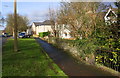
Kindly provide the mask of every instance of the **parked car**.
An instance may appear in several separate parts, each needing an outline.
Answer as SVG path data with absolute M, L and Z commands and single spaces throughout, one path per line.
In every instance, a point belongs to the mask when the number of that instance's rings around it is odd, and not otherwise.
M 0 37 L 6 37 L 4 35 L 0 35 Z
M 2 33 L 2 37 L 9 37 L 11 36 L 7 34 L 9 33 Z
M 30 36 L 28 34 L 27 36 L 25 32 L 20 32 L 22 33 L 19 33 L 18 37 L 21 38 L 30 38 Z
M 22 32 L 20 33 L 19 33 L 18 37 L 21 38 L 25 38 L 25 34 L 26 33 Z

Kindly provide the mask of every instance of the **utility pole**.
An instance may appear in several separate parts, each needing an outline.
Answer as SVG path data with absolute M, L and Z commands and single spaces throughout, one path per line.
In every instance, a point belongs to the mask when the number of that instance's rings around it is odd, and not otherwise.
M 18 46 L 17 33 L 17 8 L 16 4 L 17 6 L 16 0 L 14 0 L 14 51 L 17 52 L 18 50 Z

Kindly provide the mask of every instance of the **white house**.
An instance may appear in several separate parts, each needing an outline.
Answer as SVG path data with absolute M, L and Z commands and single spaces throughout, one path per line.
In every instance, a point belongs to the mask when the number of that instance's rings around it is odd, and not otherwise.
M 71 31 L 69 30 L 69 26 L 64 24 L 60 25 L 58 25 L 59 33 L 59 37 L 62 38 L 71 38 L 71 34 L 70 36 Z
M 43 22 L 33 22 L 31 29 L 32 29 L 33 33 L 33 34 L 38 35 L 39 35 L 40 32 L 49 32 L 47 31 L 53 32 L 53 29 L 52 31 L 50 20 L 47 20 Z
M 32 35 L 32 31 L 31 27 L 28 27 L 27 31 L 26 29 L 26 34 L 28 35 Z
M 117 14 L 115 12 L 116 9 L 114 8 L 109 8 L 107 12 L 104 17 L 104 19 L 106 23 L 106 24 L 111 25 L 111 23 L 116 23 L 117 21 Z
M 50 20 L 47 20 L 43 22 L 33 22 L 32 24 L 31 29 L 34 35 L 39 35 L 40 32 L 48 32 L 48 31 L 52 33 L 53 33 L 53 32 Z M 69 30 L 65 27 L 68 25 L 63 24 L 61 25 L 56 25 L 55 28 L 57 30 L 59 30 L 59 37 L 62 38 L 71 38 L 70 34 L 70 30 Z

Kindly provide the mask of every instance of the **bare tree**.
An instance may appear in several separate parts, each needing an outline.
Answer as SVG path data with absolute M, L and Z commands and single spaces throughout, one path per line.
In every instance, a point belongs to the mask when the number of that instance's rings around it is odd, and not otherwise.
M 54 37 L 56 37 L 56 33 L 55 20 L 55 13 L 53 9 L 49 8 L 49 18 L 51 22 L 51 25 L 53 32 Z
M 19 15 L 18 13 L 17 16 L 17 27 L 19 32 L 21 32 L 26 30 L 29 23 L 28 19 L 27 18 L 27 17 Z M 7 18 L 6 21 L 7 19 L 7 24 L 6 31 L 9 33 L 13 34 L 14 32 L 14 15 L 12 14 L 8 14 Z
M 87 3 L 83 2 L 70 2 L 72 3 L 63 2 L 62 4 L 61 2 L 61 7 L 58 18 L 60 23 L 62 24 L 66 24 L 69 25 L 69 30 L 73 33 L 74 37 L 81 37 L 79 36 L 83 35 L 81 36 L 86 38 L 90 35 L 91 35 L 94 30 L 96 23 L 97 15 L 96 11 L 97 13 L 100 3 L 94 2 L 85 2 Z

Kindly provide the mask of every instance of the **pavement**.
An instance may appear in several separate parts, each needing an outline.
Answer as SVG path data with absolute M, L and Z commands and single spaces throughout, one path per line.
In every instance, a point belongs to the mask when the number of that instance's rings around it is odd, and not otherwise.
M 95 77 L 102 76 L 108 76 L 110 78 L 111 76 L 115 76 L 113 75 L 109 72 L 107 72 L 103 70 L 92 65 L 87 65 L 81 62 L 79 63 L 76 62 L 75 59 L 74 59 L 63 51 L 63 50 L 58 49 L 54 47 L 50 44 L 38 38 L 35 38 L 36 40 L 41 46 L 44 50 L 49 56 L 49 57 L 53 59 L 53 60 L 64 72 L 66 74 L 69 76 L 95 76 L 93 77 L 97 76 Z

